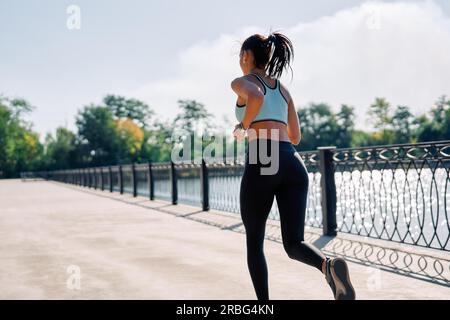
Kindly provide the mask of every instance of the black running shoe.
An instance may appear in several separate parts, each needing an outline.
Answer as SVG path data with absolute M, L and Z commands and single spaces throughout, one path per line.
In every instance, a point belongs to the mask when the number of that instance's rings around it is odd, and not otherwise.
M 337 257 L 327 261 L 327 282 L 329 278 L 331 278 L 331 282 L 330 286 L 334 287 L 333 291 L 335 296 L 335 300 L 355 300 L 355 291 L 350 281 L 349 272 L 348 266 L 344 259 Z
M 326 260 L 326 266 L 325 277 L 327 282 L 332 290 L 334 298 L 335 296 L 336 298 L 336 290 L 333 278 L 331 274 L 331 259 L 327 257 Z

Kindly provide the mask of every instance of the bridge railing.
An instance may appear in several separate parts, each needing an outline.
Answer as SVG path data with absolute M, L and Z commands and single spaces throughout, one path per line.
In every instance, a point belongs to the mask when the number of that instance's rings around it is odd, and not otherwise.
M 450 252 L 450 214 L 448 209 L 450 205 L 450 141 L 438 141 L 428 143 L 406 144 L 351 148 L 321 147 L 313 151 L 299 152 L 308 170 L 309 180 L 308 205 L 305 220 L 307 226 L 322 228 L 324 235 L 334 235 L 341 232 L 442 250 Z M 201 163 L 185 162 L 145 163 L 63 170 L 21 173 L 23 178 L 43 178 L 111 192 L 127 193 L 136 196 L 167 200 L 174 204 L 181 203 L 200 206 L 204 210 L 215 209 L 239 214 L 239 193 L 240 181 L 244 168 L 243 159 L 235 158 L 211 163 L 203 159 Z M 275 199 L 269 219 L 280 220 Z

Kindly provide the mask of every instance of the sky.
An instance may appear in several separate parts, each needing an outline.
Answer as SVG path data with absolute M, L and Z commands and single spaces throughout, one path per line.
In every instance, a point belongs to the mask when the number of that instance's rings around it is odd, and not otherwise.
M 235 123 L 234 110 L 236 96 L 229 85 L 232 80 L 242 75 L 238 56 L 240 45 L 247 37 L 255 33 L 266 35 L 271 31 L 278 31 L 290 38 L 294 46 L 293 74 L 289 70 L 280 80 L 289 90 L 296 106 L 301 109 L 311 102 L 330 104 L 336 112 L 343 103 L 355 107 L 357 128 L 371 129 L 366 110 L 376 97 L 384 97 L 394 106 L 407 104 L 416 115 L 427 111 L 442 94 L 450 95 L 450 0 L 375 1 L 351 0 L 241 1 L 171 0 L 157 1 L 132 0 L 122 1 L 90 0 L 77 1 L 25 0 L 0 0 L 0 94 L 9 97 L 23 97 L 37 108 L 28 116 L 42 140 L 47 132 L 53 133 L 59 125 L 75 130 L 75 116 L 81 108 L 92 103 L 100 103 L 106 94 L 117 94 L 144 100 L 162 121 L 173 119 L 179 110 L 177 99 L 193 99 L 204 104 L 218 126 L 230 126 Z M 79 28 L 73 28 L 74 17 L 79 17 Z M 74 5 L 78 12 L 71 11 Z

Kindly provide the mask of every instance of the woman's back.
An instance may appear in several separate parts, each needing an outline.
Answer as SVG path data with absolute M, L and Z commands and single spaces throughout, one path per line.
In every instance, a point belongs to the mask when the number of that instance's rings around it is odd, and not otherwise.
M 290 95 L 286 88 L 284 88 L 279 80 L 269 77 L 254 73 L 250 73 L 242 77 L 256 85 L 257 85 L 264 94 L 264 102 L 257 115 L 252 122 L 249 128 L 254 130 L 248 130 L 248 137 L 250 141 L 259 137 L 284 141 L 290 141 L 287 128 L 288 122 L 289 100 Z M 239 96 L 236 105 L 236 116 L 240 122 L 243 117 L 246 108 L 245 101 L 240 100 Z

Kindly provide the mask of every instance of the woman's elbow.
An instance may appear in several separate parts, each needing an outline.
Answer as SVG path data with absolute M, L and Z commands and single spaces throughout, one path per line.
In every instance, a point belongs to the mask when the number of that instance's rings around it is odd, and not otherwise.
M 301 135 L 294 135 L 296 136 L 291 136 L 290 139 L 292 144 L 297 145 L 300 143 L 301 139 Z

